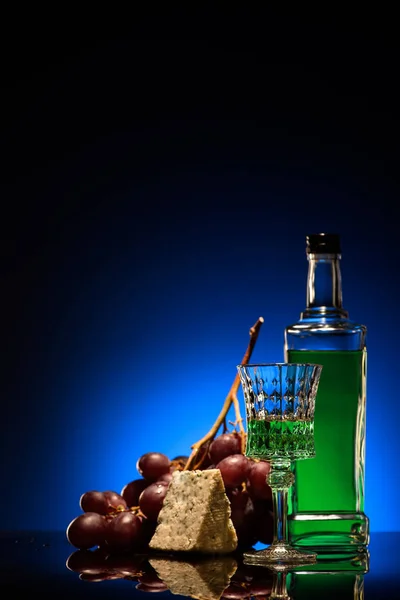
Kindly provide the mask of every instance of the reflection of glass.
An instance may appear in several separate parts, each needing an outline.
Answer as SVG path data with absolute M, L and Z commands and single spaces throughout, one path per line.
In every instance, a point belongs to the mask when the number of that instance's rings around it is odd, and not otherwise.
M 270 596 L 270 600 L 294 600 L 294 598 L 289 595 L 287 578 L 288 576 L 288 567 L 284 565 L 277 564 L 270 568 L 274 570 L 273 587 Z
M 287 528 L 287 493 L 294 481 L 292 465 L 296 460 L 313 458 L 315 454 L 314 445 L 314 419 L 315 403 L 319 381 L 322 369 L 321 365 L 307 364 L 272 363 L 274 364 L 244 364 L 237 367 L 241 382 L 245 400 L 247 424 L 247 433 L 246 456 L 269 461 L 272 469 L 266 479 L 272 490 L 274 514 L 274 535 L 273 542 L 267 549 L 246 553 L 244 557 L 247 564 L 281 563 L 288 564 L 315 562 L 317 554 L 294 549 L 289 543 Z

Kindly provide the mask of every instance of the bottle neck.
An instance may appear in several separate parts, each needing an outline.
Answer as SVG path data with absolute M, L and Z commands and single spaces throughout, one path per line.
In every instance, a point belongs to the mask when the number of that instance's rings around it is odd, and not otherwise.
M 348 313 L 342 308 L 342 286 L 340 264 L 341 254 L 308 254 L 308 258 L 309 264 L 308 268 L 306 309 L 301 316 L 303 318 L 311 318 L 315 316 L 323 316 L 335 318 L 348 318 Z

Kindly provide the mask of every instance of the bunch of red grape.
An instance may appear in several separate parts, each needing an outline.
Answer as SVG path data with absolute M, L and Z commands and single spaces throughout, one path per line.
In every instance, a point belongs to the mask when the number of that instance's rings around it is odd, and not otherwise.
M 80 497 L 80 506 L 83 512 L 70 523 L 66 532 L 69 542 L 78 549 L 85 550 L 98 547 L 111 554 L 127 551 L 139 552 L 145 551 L 157 525 L 157 518 L 162 506 L 174 470 L 182 470 L 188 460 L 188 456 L 178 456 L 171 460 L 164 454 L 156 452 L 150 452 L 140 456 L 136 466 L 140 476 L 124 486 L 120 493 L 113 491 L 88 491 Z M 237 534 L 239 551 L 248 548 L 258 542 L 269 544 L 272 540 L 272 519 L 271 490 L 265 480 L 271 466 L 265 461 L 254 461 L 246 457 L 241 451 L 241 438 L 237 432 L 221 434 L 212 441 L 206 449 L 200 469 L 216 468 L 220 470 L 226 492 L 231 504 L 231 518 Z

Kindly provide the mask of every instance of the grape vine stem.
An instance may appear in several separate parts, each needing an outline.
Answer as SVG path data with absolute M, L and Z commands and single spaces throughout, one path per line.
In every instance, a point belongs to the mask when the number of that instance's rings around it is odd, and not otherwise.
M 236 419 L 235 424 L 238 426 L 241 439 L 242 451 L 244 454 L 246 434 L 243 425 L 237 393 L 240 383 L 239 373 L 237 373 L 230 389 L 226 397 L 222 408 L 214 424 L 205 436 L 191 446 L 192 451 L 186 464 L 183 470 L 193 470 L 200 467 L 206 455 L 205 451 L 200 458 L 198 457 L 199 451 L 212 441 L 215 437 L 222 424 L 226 423 L 226 416 L 233 403 Z M 249 362 L 253 351 L 262 325 L 264 321 L 263 317 L 259 317 L 256 323 L 249 330 L 250 339 L 245 353 L 240 364 L 245 364 Z

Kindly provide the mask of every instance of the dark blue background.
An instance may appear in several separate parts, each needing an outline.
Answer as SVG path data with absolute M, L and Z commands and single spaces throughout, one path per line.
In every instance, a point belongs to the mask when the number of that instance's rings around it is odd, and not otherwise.
M 368 325 L 368 382 L 366 508 L 373 531 L 400 530 L 400 513 L 392 508 L 398 497 L 397 367 L 398 200 L 399 186 L 398 163 L 399 116 L 396 89 L 396 42 L 378 26 L 372 37 L 361 26 L 357 29 L 319 29 L 318 40 L 286 31 L 279 44 L 254 35 L 251 40 L 183 39 L 153 35 L 115 40 L 88 39 L 83 36 L 38 38 L 32 43 L 16 37 L 3 56 L 2 172 L 2 324 L 0 529 L 64 529 L 79 512 L 79 496 L 88 489 L 120 489 L 137 475 L 135 464 L 142 453 L 152 450 L 174 455 L 190 453 L 190 445 L 206 433 L 218 414 L 247 345 L 249 328 L 262 315 L 265 321 L 252 359 L 263 361 L 283 360 L 283 327 L 297 319 L 305 303 L 305 234 L 322 231 L 341 233 L 344 304 L 353 319 Z

